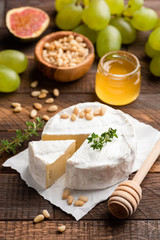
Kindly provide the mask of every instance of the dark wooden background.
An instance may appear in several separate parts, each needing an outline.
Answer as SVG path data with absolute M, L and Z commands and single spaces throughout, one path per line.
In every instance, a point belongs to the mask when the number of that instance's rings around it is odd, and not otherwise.
M 100 203 L 78 222 L 73 219 L 73 217 L 65 213 L 45 200 L 33 189 L 26 186 L 17 172 L 9 168 L 2 167 L 2 163 L 10 156 L 5 153 L 0 159 L 0 240 L 10 239 L 18 240 L 23 239 L 27 240 L 54 239 L 67 239 L 65 240 L 77 239 L 86 240 L 91 239 L 98 240 L 106 239 L 127 240 L 134 239 L 155 240 L 160 239 L 160 157 L 156 162 L 145 179 L 142 185 L 143 193 L 143 197 L 139 206 L 136 212 L 130 219 L 122 221 L 117 220 L 110 215 L 107 208 L 107 201 Z M 53 0 L 0 0 L 0 50 L 7 49 L 15 49 L 23 51 L 27 56 L 29 60 L 29 67 L 21 76 L 21 86 L 17 91 L 9 94 L 0 93 L 0 138 L 11 138 L 14 134 L 14 129 L 25 128 L 25 120 L 29 120 L 29 114 L 35 99 L 30 96 L 31 89 L 29 84 L 34 80 L 39 80 L 38 90 L 44 88 L 50 91 L 48 96 L 52 97 L 51 90 L 56 87 L 60 89 L 60 95 L 55 101 L 60 110 L 73 104 L 81 102 L 92 101 L 98 100 L 95 94 L 94 85 L 96 68 L 98 60 L 97 58 L 90 71 L 82 78 L 72 83 L 60 84 L 48 79 L 39 72 L 36 67 L 34 61 L 34 48 L 37 41 L 29 43 L 22 43 L 14 39 L 5 27 L 5 16 L 7 11 L 12 8 L 23 6 L 35 6 L 43 9 L 50 15 L 51 21 L 49 27 L 43 35 L 56 31 L 54 20 L 55 13 Z M 149 33 L 138 32 L 136 42 L 129 46 L 123 46 L 123 50 L 129 51 L 133 53 L 139 58 L 142 69 L 142 82 L 141 93 L 138 99 L 131 104 L 119 108 L 129 114 L 141 121 L 147 123 L 160 130 L 160 79 L 151 75 L 149 71 L 149 59 L 144 52 L 144 45 L 147 39 Z M 51 218 L 38 224 L 34 225 L 32 221 L 35 216 L 40 213 L 43 209 L 47 209 L 51 214 Z M 145 0 L 145 6 L 155 9 L 160 16 L 160 0 Z M 21 113 L 14 114 L 10 104 L 13 102 L 21 102 L 23 109 Z M 58 224 L 64 224 L 68 227 L 63 234 L 57 234 L 57 228 Z M 43 109 L 38 113 L 41 116 L 46 113 L 47 106 L 42 99 L 37 101 L 43 104 Z M 20 151 L 26 148 L 28 143 L 26 143 L 18 150 Z M 31 139 L 40 139 L 40 137 Z M 52 116 L 51 112 L 48 116 Z

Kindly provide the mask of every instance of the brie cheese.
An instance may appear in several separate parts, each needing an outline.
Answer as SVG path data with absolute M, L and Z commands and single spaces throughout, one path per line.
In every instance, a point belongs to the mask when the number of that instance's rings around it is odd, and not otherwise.
M 46 124 L 42 133 L 42 140 L 59 140 L 72 139 L 76 140 L 78 149 L 69 160 L 68 158 L 65 176 L 66 180 L 66 187 L 73 189 L 81 190 L 102 189 L 110 186 L 126 178 L 131 173 L 135 158 L 136 152 L 136 148 L 135 133 L 132 124 L 123 112 L 119 110 L 116 110 L 106 105 L 96 102 L 87 102 L 78 104 L 65 109 L 53 116 Z M 92 133 L 101 133 L 107 131 L 110 127 L 117 130 L 118 139 L 114 139 L 111 143 L 107 143 L 102 149 L 101 151 L 92 149 L 87 142 L 86 138 Z M 106 113 L 102 116 L 96 116 L 91 120 L 77 117 L 76 121 L 71 121 L 70 118 L 66 119 L 61 119 L 60 117 L 62 113 L 72 114 L 76 105 L 81 112 L 87 108 L 92 108 L 93 111 L 102 107 L 106 107 Z
M 75 151 L 75 140 L 70 140 L 62 141 L 64 140 L 60 141 L 33 141 L 29 143 L 29 167 L 30 173 L 33 178 L 40 186 L 44 188 L 48 188 L 50 186 L 60 177 L 64 174 L 65 170 L 65 165 L 67 160 Z

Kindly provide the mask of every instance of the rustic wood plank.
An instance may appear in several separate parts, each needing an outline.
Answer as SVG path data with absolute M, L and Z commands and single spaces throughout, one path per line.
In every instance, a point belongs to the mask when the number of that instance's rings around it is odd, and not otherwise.
M 139 221 L 112 221 L 82 221 L 76 222 L 64 221 L 60 221 L 55 222 L 51 221 L 44 221 L 40 223 L 35 225 L 31 222 L 19 221 L 14 222 L 6 221 L 1 221 L 0 224 L 1 229 L 0 236 L 1 240 L 20 240 L 18 239 L 25 240 L 45 240 L 43 239 L 54 240 L 52 239 L 61 240 L 63 239 L 68 240 L 86 240 L 90 239 L 94 240 L 107 239 L 122 240 L 120 239 L 127 240 L 139 240 L 137 239 L 153 240 L 151 239 L 157 240 L 159 239 L 160 231 L 160 221 L 143 221 L 145 220 Z M 61 224 L 65 224 L 67 228 L 65 232 L 61 234 L 57 232 L 57 227 Z
M 1 207 L 0 214 L 0 218 L 1 220 L 10 219 L 24 219 L 22 220 L 28 219 L 32 220 L 34 217 L 41 213 L 42 213 L 43 209 L 47 209 L 50 213 L 51 214 L 51 218 L 53 219 L 54 213 L 54 206 L 49 203 L 49 202 L 44 200 L 34 189 L 27 187 L 27 186 L 23 180 L 22 182 L 22 180 L 18 174 L 11 174 L 7 175 L 1 174 L 0 177 L 0 209 Z
M 72 216 L 65 213 L 60 209 L 51 204 L 47 201 L 42 198 L 34 189 L 27 187 L 24 181 L 20 178 L 19 174 L 13 174 L 0 174 L 0 219 L 3 220 L 7 219 L 12 220 L 16 219 L 19 220 L 24 219 L 33 220 L 34 216 L 41 212 L 45 207 L 51 212 L 53 217 L 52 205 L 54 209 L 54 220 L 71 220 L 75 219 Z M 160 187 L 159 189 L 160 173 L 149 173 L 142 184 L 143 196 L 139 206 L 137 210 L 134 214 L 130 219 L 160 219 Z M 108 211 L 107 205 L 107 201 L 104 201 L 91 210 L 83 219 L 87 220 L 104 219 L 114 219 Z
M 48 104 L 44 103 L 44 99 L 39 100 L 39 99 L 31 97 L 29 94 L 18 94 L 14 93 L 10 94 L 0 94 L 0 112 L 1 110 L 0 119 L 0 131 L 8 131 L 8 129 L 24 128 L 25 126 L 24 122 L 30 120 L 29 114 L 32 108 L 33 102 L 40 102 L 43 106 L 42 110 L 38 111 L 38 115 L 41 116 L 47 113 L 50 117 L 55 114 L 47 112 Z M 138 119 L 139 120 L 149 124 L 158 129 L 160 129 L 160 105 L 156 104 L 160 102 L 160 94 L 141 94 L 138 99 L 134 102 L 128 105 L 119 107 L 114 107 L 123 111 Z M 54 103 L 58 106 L 58 111 L 62 110 L 62 109 L 81 102 L 88 102 L 99 101 L 95 94 L 76 94 L 69 95 L 71 94 L 62 94 L 56 99 Z M 20 102 L 23 108 L 21 113 L 13 113 L 11 106 L 11 102 Z M 51 97 L 53 93 L 49 93 L 48 96 Z

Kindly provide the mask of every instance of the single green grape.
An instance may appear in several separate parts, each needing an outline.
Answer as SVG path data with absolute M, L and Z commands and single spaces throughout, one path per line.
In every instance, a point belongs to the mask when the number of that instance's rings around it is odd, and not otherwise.
M 76 0 L 56 0 L 55 3 L 55 9 L 58 11 L 62 10 L 65 6 L 70 5 L 68 4 L 76 3 Z
M 96 39 L 98 32 L 95 31 L 89 28 L 87 25 L 83 24 L 79 26 L 74 29 L 73 30 L 73 31 L 81 34 L 85 36 L 94 44 L 96 41 Z
M 134 12 L 141 8 L 143 6 L 144 2 L 144 0 L 129 0 L 126 8 L 124 12 L 122 13 L 126 16 L 132 16 Z
M 148 40 L 145 45 L 145 52 L 148 57 L 152 58 L 158 53 L 160 53 L 160 51 L 157 51 L 153 49 L 150 45 L 149 41 Z
M 124 19 L 125 18 L 119 17 L 118 17 L 111 19 L 110 24 L 111 25 L 112 25 L 117 28 L 120 32 L 122 37 L 122 43 L 125 44 L 129 44 L 135 41 L 136 37 L 136 31 L 129 22 Z
M 158 16 L 157 18 L 157 13 L 152 9 L 144 7 L 141 8 L 135 12 L 134 11 L 133 17 L 131 21 L 133 27 L 138 30 L 141 31 L 148 31 L 152 29 L 156 26 L 157 20 Z
M 7 67 L 8 66 L 0 65 L 0 92 L 5 92 L 7 93 L 15 91 L 19 86 L 20 84 L 20 78 L 18 74 L 13 70 Z
M 157 28 L 150 34 L 149 39 L 149 43 L 151 47 L 155 50 L 160 51 L 160 27 Z
M 58 13 L 56 17 L 56 24 L 60 29 L 67 30 L 71 30 L 78 26 L 81 21 L 83 9 L 82 8 L 80 5 L 70 4 L 65 7 L 60 11 Z
M 4 50 L 0 52 L 0 64 L 4 65 L 12 69 L 18 73 L 21 73 L 26 70 L 26 69 L 28 65 L 28 60 L 26 56 L 22 52 L 15 50 Z
M 155 55 L 151 61 L 150 65 L 150 69 L 151 73 L 155 76 L 160 77 L 160 54 L 156 54 L 158 55 Z
M 105 0 L 107 3 L 110 9 L 110 13 L 113 15 L 114 14 L 121 14 L 123 12 L 124 8 L 124 0 Z
M 97 36 L 96 45 L 97 52 L 99 57 L 101 57 L 105 54 L 111 51 L 113 51 L 120 50 L 122 41 L 121 35 L 118 29 L 113 26 L 109 25 L 108 26 L 99 32 Z
M 107 4 L 104 0 L 95 0 L 91 2 L 90 3 L 84 10 L 83 13 L 83 17 L 82 17 L 85 24 L 91 29 L 98 31 L 106 27 L 110 20 L 110 12 L 109 8 Z

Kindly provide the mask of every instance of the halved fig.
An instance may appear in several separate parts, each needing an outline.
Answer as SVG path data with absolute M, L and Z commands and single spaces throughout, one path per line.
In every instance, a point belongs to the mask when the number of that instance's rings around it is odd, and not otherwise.
M 50 19 L 47 13 L 40 9 L 28 6 L 25 7 L 15 8 L 8 11 L 6 15 L 6 25 L 10 32 L 15 36 L 21 39 L 34 39 L 40 36 L 45 30 L 48 26 Z

